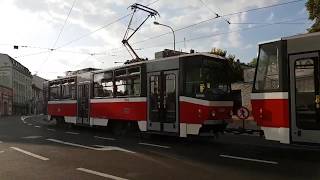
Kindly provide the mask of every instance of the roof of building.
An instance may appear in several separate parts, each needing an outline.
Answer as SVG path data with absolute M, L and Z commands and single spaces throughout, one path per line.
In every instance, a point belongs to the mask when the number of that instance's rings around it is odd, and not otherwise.
M 7 54 L 4 54 L 0 53 L 0 55 L 7 56 L 13 66 L 14 67 L 20 72 L 26 75 L 31 77 L 32 76 L 30 71 L 29 70 L 29 69 L 24 66 L 19 62 Z
M 33 86 L 39 89 L 43 89 L 43 83 L 47 81 L 49 81 L 45 79 L 36 75 L 33 75 L 32 82 L 32 86 Z

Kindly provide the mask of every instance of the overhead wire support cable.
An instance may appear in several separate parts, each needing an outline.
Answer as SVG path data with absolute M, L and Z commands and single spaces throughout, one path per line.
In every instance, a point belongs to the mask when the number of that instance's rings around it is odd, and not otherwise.
M 262 7 L 254 8 L 241 11 L 231 13 L 223 15 L 224 16 L 218 17 L 212 17 L 205 20 L 200 21 L 180 28 L 175 29 L 175 32 L 191 28 L 192 27 L 197 26 L 204 23 L 209 22 L 216 19 L 223 17 L 226 17 L 235 15 L 249 12 L 256 11 L 260 10 L 265 9 L 291 4 L 301 2 L 306 0 L 294 0 L 292 1 L 291 1 L 280 3 L 270 5 Z M 170 32 L 166 33 L 165 33 L 158 35 L 149 37 L 145 39 L 131 43 L 133 44 L 137 44 L 141 43 L 154 39 L 156 39 L 163 36 L 170 34 Z M 229 23 L 233 24 L 232 22 Z
M 65 26 L 69 18 L 73 8 L 74 8 L 74 7 L 76 0 L 74 0 L 72 5 L 70 9 L 64 22 L 63 26 L 62 26 L 57 38 L 52 48 L 53 50 L 56 46 L 56 45 L 58 42 L 61 36 L 63 31 L 64 31 Z
M 74 0 L 72 4 L 70 9 L 69 10 L 64 22 L 60 30 L 56 40 L 55 41 L 51 49 L 52 49 L 47 56 L 47 58 L 40 64 L 40 68 L 48 61 L 51 53 L 52 52 L 56 49 L 53 49 L 57 46 L 56 45 L 58 42 L 61 36 L 63 31 L 64 31 L 65 26 L 67 22 L 74 7 L 76 0 Z M 34 73 L 37 74 L 38 70 Z
M 178 41 L 175 43 L 182 43 L 187 42 L 194 41 L 211 37 L 213 37 L 228 34 L 238 32 L 246 31 L 254 29 L 258 29 L 263 28 L 274 25 L 285 25 L 288 23 L 295 21 L 304 20 L 308 20 L 305 18 L 296 18 L 298 19 L 294 19 L 282 21 L 270 23 L 263 24 L 256 26 L 251 27 L 241 28 L 235 30 L 231 30 L 226 32 L 216 33 L 214 34 L 201 36 L 193 38 L 186 40 Z M 157 47 L 165 46 L 170 44 L 172 43 L 164 43 L 166 44 L 161 44 L 154 46 L 143 48 L 141 49 L 149 49 Z
M 222 16 L 221 16 L 216 12 L 211 9 L 203 0 L 199 0 L 203 5 L 205 8 L 206 8 L 217 17 L 214 18 L 221 18 L 226 22 L 229 24 L 231 24 L 230 20 L 228 20 Z

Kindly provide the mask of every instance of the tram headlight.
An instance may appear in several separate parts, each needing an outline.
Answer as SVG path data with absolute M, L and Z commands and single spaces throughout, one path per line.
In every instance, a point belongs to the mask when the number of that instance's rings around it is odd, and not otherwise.
M 233 110 L 230 110 L 230 116 L 233 116 Z
M 217 116 L 216 115 L 216 114 L 215 110 L 212 110 L 211 115 L 213 117 Z

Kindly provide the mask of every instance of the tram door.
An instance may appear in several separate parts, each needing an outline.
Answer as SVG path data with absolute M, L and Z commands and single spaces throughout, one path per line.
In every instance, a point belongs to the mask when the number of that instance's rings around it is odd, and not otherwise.
M 290 72 L 291 84 L 290 82 L 291 98 L 291 133 L 292 141 L 295 142 L 320 143 L 320 69 L 319 52 L 314 52 L 316 53 L 312 53 L 293 55 L 289 56 L 290 68 Z
M 90 124 L 89 113 L 89 91 L 90 87 L 89 83 L 85 83 L 87 84 L 82 84 L 78 85 L 78 103 L 77 101 L 78 111 L 77 124 L 84 124 L 88 125 Z
M 174 71 L 166 71 L 151 73 L 148 74 L 148 119 L 147 126 L 148 130 L 152 131 L 172 133 L 179 133 L 178 108 L 178 71 Z

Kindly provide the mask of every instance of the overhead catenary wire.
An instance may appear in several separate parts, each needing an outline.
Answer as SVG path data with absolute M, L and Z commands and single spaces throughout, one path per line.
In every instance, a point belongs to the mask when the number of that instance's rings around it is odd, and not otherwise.
M 57 46 L 56 45 L 58 42 L 62 34 L 62 32 L 63 32 L 67 22 L 74 7 L 76 0 L 74 0 L 71 6 L 71 8 L 70 8 L 66 18 L 65 19 L 63 26 L 61 28 L 57 38 L 53 45 L 52 49 L 53 49 Z
M 292 1 L 285 2 L 281 3 L 278 3 L 266 6 L 255 8 L 245 10 L 231 13 L 227 14 L 226 14 L 220 17 L 225 17 L 232 16 L 249 12 L 256 11 L 260 10 L 265 9 L 291 4 L 301 2 L 306 0 L 294 0 Z M 204 23 L 209 22 L 213 20 L 218 19 L 217 17 L 212 17 L 195 23 L 179 28 L 175 29 L 175 32 L 180 31 L 194 27 Z M 137 44 L 145 42 L 150 40 L 159 38 L 166 35 L 171 34 L 171 32 L 167 32 L 162 34 L 150 37 L 147 38 L 143 40 L 137 41 L 131 44 Z M 229 23 L 233 24 L 232 22 Z
M 53 52 L 55 47 L 56 47 L 56 45 L 58 42 L 61 36 L 63 31 L 64 31 L 65 26 L 67 22 L 74 7 L 76 0 L 73 0 L 73 2 L 70 9 L 69 10 L 64 22 L 60 30 L 56 40 L 55 41 L 51 49 L 53 50 L 49 51 L 49 52 L 46 59 L 40 64 L 39 68 L 36 72 L 36 75 L 38 71 L 49 59 L 51 52 Z
M 95 30 L 81 36 L 70 41 L 55 49 L 53 50 L 57 50 L 64 47 L 69 45 L 86 37 L 89 36 L 94 33 L 111 25 L 117 22 L 122 20 L 131 15 L 131 13 L 128 14 L 119 18 L 112 22 L 102 26 L 96 29 Z M 255 8 L 227 14 L 223 15 L 223 17 L 225 17 L 239 14 L 264 9 L 291 4 L 300 2 L 305 0 L 293 0 L 295 1 L 291 1 L 280 3 L 274 4 L 262 7 Z M 176 29 L 175 28 L 175 32 L 178 31 L 184 30 L 198 25 L 217 19 L 216 17 L 214 17 L 204 20 Z M 171 33 L 172 32 L 167 32 L 169 33 L 165 33 L 147 38 L 143 40 L 132 43 L 132 44 L 136 44 L 141 43 L 167 35 Z M 19 58 L 27 56 L 37 55 L 38 53 L 30 53 L 32 54 L 28 54 L 20 56 L 19 57 Z M 110 51 L 114 50 L 118 50 L 118 48 L 121 52 L 123 50 L 124 49 L 121 47 L 109 49 Z M 156 0 L 155 2 L 149 3 L 149 5 L 157 2 L 160 0 Z M 239 24 L 241 23 L 233 23 L 231 24 Z M 39 54 L 45 53 L 42 51 Z M 44 51 L 47 52 L 51 52 L 49 51 Z
M 211 9 L 203 0 L 199 0 L 205 8 L 209 10 L 210 12 L 216 16 L 216 18 L 217 18 L 221 17 L 226 23 L 231 24 L 230 21 L 225 18 L 221 16 L 216 12 Z
M 232 33 L 246 31 L 254 29 L 258 29 L 263 28 L 274 25 L 285 25 L 288 23 L 293 22 L 291 21 L 307 20 L 307 18 L 300 18 L 296 19 L 288 20 L 276 22 L 263 24 L 258 26 L 249 27 L 236 29 L 237 30 L 232 30 L 224 32 L 207 35 L 197 37 L 185 40 L 175 42 L 178 43 L 176 44 L 187 42 L 194 41 L 198 40 L 212 37 L 219 36 Z M 170 43 L 166 43 L 164 44 L 159 44 L 159 45 L 142 48 L 143 49 L 149 49 L 164 46 L 172 44 Z M 305 23 L 307 23 L 306 21 Z

